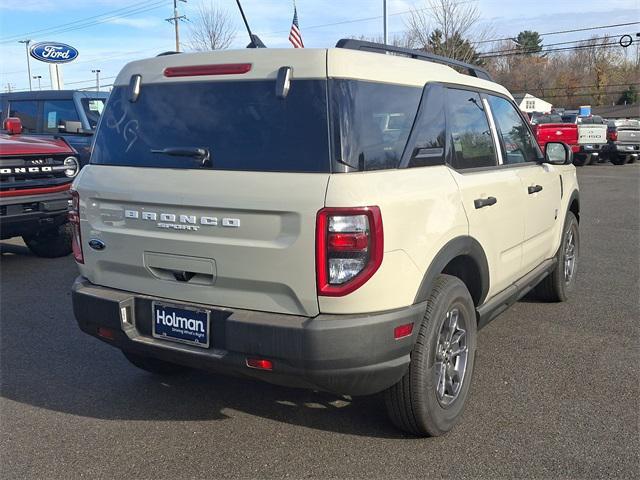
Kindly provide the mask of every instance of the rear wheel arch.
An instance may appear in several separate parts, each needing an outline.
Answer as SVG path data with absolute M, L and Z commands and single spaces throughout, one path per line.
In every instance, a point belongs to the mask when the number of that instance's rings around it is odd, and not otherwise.
M 427 300 L 437 276 L 443 273 L 457 277 L 466 285 L 476 306 L 481 305 L 485 299 L 488 292 L 490 281 L 490 276 L 487 259 L 483 249 L 479 242 L 470 236 L 461 236 L 453 239 L 446 243 L 435 256 L 424 276 L 413 303 L 420 303 Z

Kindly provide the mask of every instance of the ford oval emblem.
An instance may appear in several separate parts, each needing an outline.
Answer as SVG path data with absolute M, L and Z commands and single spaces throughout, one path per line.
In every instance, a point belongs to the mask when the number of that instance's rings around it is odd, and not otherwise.
M 104 242 L 98 239 L 90 239 L 88 243 L 91 248 L 95 250 L 103 250 L 106 246 Z
M 78 50 L 73 47 L 66 44 L 55 42 L 41 42 L 33 45 L 30 49 L 30 55 L 34 58 L 40 61 L 50 63 L 65 63 L 70 62 L 77 58 L 79 54 Z

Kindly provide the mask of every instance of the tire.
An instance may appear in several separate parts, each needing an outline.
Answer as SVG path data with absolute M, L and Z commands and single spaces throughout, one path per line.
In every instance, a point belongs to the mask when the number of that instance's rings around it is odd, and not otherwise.
M 28 248 L 37 256 L 47 258 L 55 258 L 69 255 L 72 251 L 72 239 L 73 231 L 70 223 L 66 223 L 56 227 L 39 232 L 35 235 L 31 236 L 24 236 L 23 239 Z
M 152 374 L 165 376 L 170 375 L 175 375 L 189 370 L 189 368 L 184 366 L 149 357 L 142 356 L 131 352 L 122 351 L 127 360 L 135 366 Z
M 474 304 L 467 288 L 460 279 L 447 275 L 438 275 L 428 300 L 425 315 L 419 331 L 417 340 L 411 353 L 411 360 L 408 370 L 400 381 L 385 391 L 385 402 L 390 419 L 399 429 L 417 436 L 439 436 L 452 429 L 460 420 L 469 392 L 475 359 L 477 323 Z M 453 339 L 458 339 L 457 345 L 466 347 L 465 368 L 461 379 L 458 371 L 458 385 L 444 383 L 444 395 L 437 393 L 436 388 L 441 386 L 438 373 L 440 365 L 449 355 L 438 348 L 450 334 L 449 327 L 457 310 L 457 329 L 453 329 Z M 453 365 L 462 365 L 462 355 L 455 357 Z M 457 343 L 450 341 L 450 349 Z M 447 392 L 456 394 L 447 396 Z
M 576 154 L 575 156 L 574 154 L 573 162 L 574 166 L 583 166 L 587 164 L 588 156 L 589 155 L 583 154 Z
M 610 160 L 614 165 L 625 165 L 628 161 L 629 159 L 627 155 L 624 155 L 612 154 Z
M 596 165 L 599 161 L 599 156 L 597 155 L 589 154 L 587 158 L 586 165 Z
M 630 164 L 636 163 L 637 157 L 638 156 L 630 155 L 626 158 L 628 159 L 627 163 Z
M 556 265 L 553 271 L 541 281 L 534 291 L 536 298 L 544 301 L 553 302 L 564 302 L 575 289 L 576 278 L 578 263 L 580 245 L 578 223 L 574 214 L 569 211 L 565 220 L 563 231 L 561 244 L 556 255 Z M 573 258 L 573 262 L 568 280 L 567 277 L 567 256 L 572 252 Z M 573 248 L 568 247 L 570 236 L 572 236 Z

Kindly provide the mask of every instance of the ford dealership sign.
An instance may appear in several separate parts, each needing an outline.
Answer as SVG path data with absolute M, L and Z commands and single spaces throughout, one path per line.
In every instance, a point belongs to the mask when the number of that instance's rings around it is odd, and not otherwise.
M 71 46 L 62 43 L 54 42 L 41 42 L 33 45 L 30 50 L 30 55 L 34 58 L 41 61 L 49 63 L 65 63 L 73 61 L 79 55 L 78 50 Z

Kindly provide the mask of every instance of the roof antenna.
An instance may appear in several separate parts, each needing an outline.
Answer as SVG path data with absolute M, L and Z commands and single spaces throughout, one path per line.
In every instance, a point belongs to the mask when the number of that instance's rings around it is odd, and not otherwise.
M 248 23 L 242 7 L 239 0 L 235 0 L 238 6 L 248 33 L 250 38 L 250 42 L 247 46 L 247 48 L 266 48 L 266 45 L 262 42 L 258 36 L 252 33 Z

